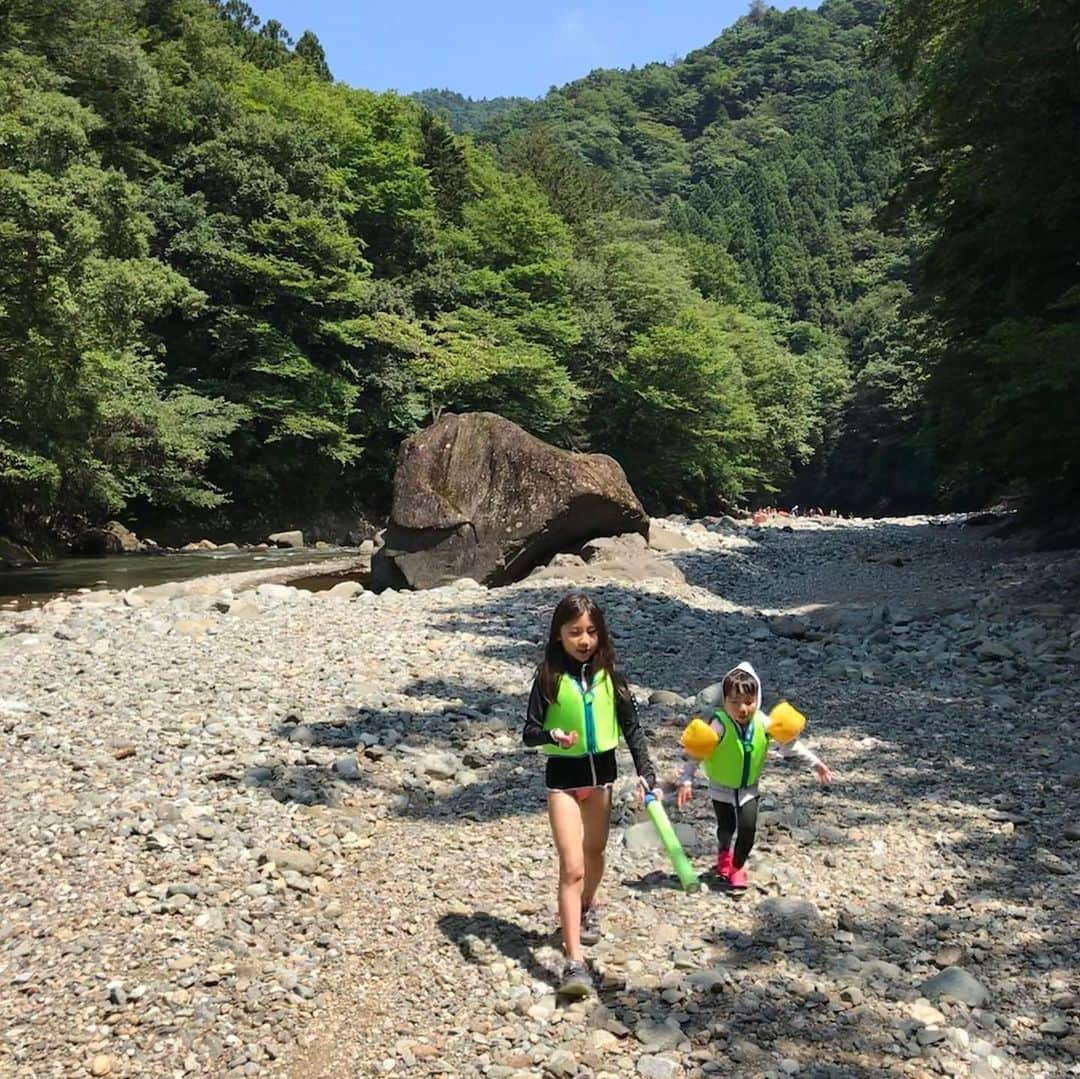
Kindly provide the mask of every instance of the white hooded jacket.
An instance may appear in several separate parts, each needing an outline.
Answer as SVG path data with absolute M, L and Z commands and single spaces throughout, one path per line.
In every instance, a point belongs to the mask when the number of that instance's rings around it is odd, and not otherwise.
M 736 671 L 744 671 L 750 675 L 756 687 L 755 704 L 755 720 L 763 725 L 764 731 L 768 734 L 770 722 L 769 716 L 761 711 L 761 681 L 750 662 L 743 661 L 727 672 L 721 680 L 703 689 L 695 699 L 696 710 L 712 716 L 714 712 L 723 708 L 723 681 Z M 734 805 L 744 804 L 758 794 L 758 782 L 739 790 L 718 785 L 710 781 L 710 796 L 713 800 Z M 780 745 L 779 752 L 784 757 L 796 756 L 806 761 L 813 768 L 822 762 L 809 748 L 796 739 L 789 743 Z M 680 778 L 680 783 L 692 783 L 695 772 L 700 762 L 687 757 Z M 725 732 L 723 724 L 714 717 L 710 721 L 711 728 L 723 739 Z

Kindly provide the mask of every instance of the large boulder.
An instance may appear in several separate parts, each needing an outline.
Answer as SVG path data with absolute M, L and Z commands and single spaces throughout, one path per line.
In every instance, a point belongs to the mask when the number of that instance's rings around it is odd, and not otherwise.
M 136 535 L 119 522 L 110 520 L 103 526 L 89 528 L 80 533 L 70 544 L 72 554 L 94 557 L 103 557 L 108 555 L 138 552 L 144 548 Z
M 301 548 L 305 546 L 304 535 L 301 530 L 289 530 L 270 534 L 267 538 L 267 542 L 271 545 L 281 548 Z
M 373 587 L 433 588 L 466 576 L 490 587 L 521 579 L 557 552 L 596 537 L 633 532 L 647 535 L 649 520 L 618 463 L 605 455 L 572 453 L 552 447 L 496 414 L 446 414 L 430 427 L 403 442 L 395 476 L 392 512 L 383 547 L 374 554 Z

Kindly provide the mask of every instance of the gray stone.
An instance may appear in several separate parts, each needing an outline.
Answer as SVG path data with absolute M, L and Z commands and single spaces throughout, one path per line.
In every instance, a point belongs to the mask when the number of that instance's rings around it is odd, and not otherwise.
M 463 768 L 463 763 L 452 754 L 444 752 L 432 752 L 420 756 L 415 763 L 416 772 L 444 779 L 453 779 Z
M 638 556 L 647 549 L 647 542 L 644 536 L 639 533 L 632 532 L 613 536 L 602 536 L 590 540 L 581 547 L 581 556 L 587 563 L 617 559 L 633 558 Z
M 576 1057 L 567 1050 L 559 1049 L 546 1060 L 545 1069 L 546 1073 L 554 1079 L 570 1079 L 577 1074 L 578 1067 Z
M 639 1042 L 648 1049 L 654 1051 L 661 1051 L 675 1048 L 686 1038 L 681 1029 L 675 1022 L 658 1023 L 652 1020 L 642 1020 L 634 1029 L 634 1033 Z
M 395 476 L 392 512 L 383 547 L 372 556 L 373 587 L 432 589 L 466 575 L 489 587 L 521 579 L 555 553 L 596 537 L 648 531 L 648 518 L 615 459 L 597 454 L 575 454 L 550 446 L 494 413 L 443 414 L 432 426 L 401 443 Z
M 267 601 L 275 603 L 294 603 L 302 597 L 299 590 L 287 585 L 272 583 L 263 583 L 256 587 L 255 592 L 258 597 Z
M 681 695 L 673 691 L 665 690 L 654 690 L 649 697 L 649 703 L 677 709 L 685 704 L 685 698 Z
M 929 1000 L 955 1000 L 973 1007 L 983 1006 L 990 1001 L 990 992 L 963 968 L 953 966 L 944 969 L 923 983 L 919 988 L 921 993 Z
M 945 1017 L 940 1011 L 924 999 L 918 999 L 909 1006 L 909 1011 L 912 1017 L 922 1025 L 931 1026 L 941 1026 L 946 1022 Z
M 268 847 L 259 852 L 259 863 L 272 862 L 281 871 L 292 871 L 306 875 L 314 874 L 318 864 L 317 860 L 312 854 L 299 850 L 291 850 L 278 847 Z
M 270 534 L 267 538 L 267 542 L 274 546 L 289 548 L 301 548 L 305 546 L 303 532 L 299 530 L 286 531 Z
M 768 625 L 773 634 L 779 637 L 793 639 L 804 639 L 811 634 L 811 628 L 808 622 L 799 616 L 789 615 L 774 616 L 768 620 Z
M 355 781 L 361 779 L 362 775 L 355 756 L 347 755 L 336 759 L 333 764 L 333 771 L 341 778 L 346 780 Z
M 637 1059 L 636 1069 L 638 1074 L 646 1079 L 674 1079 L 683 1072 L 681 1066 L 676 1062 L 666 1057 L 650 1055 L 643 1055 Z
M 1067 1035 L 1071 1029 L 1069 1021 L 1065 1016 L 1054 1016 L 1042 1023 L 1039 1027 L 1040 1032 L 1057 1037 L 1063 1037 Z
M 783 896 L 766 899 L 758 904 L 758 911 L 764 919 L 783 923 L 791 927 L 807 926 L 814 927 L 821 922 L 821 914 L 815 903 L 809 900 Z
M 649 523 L 648 546 L 657 552 L 678 552 L 692 549 L 693 545 L 683 534 L 660 519 L 652 518 Z

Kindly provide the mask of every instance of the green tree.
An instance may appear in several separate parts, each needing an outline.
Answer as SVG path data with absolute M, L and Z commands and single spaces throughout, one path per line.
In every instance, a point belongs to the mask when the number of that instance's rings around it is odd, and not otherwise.
M 150 221 L 138 208 L 138 191 L 117 171 L 104 168 L 91 144 L 102 121 L 62 92 L 63 82 L 39 60 L 9 50 L 0 71 L 0 510 L 9 521 L 25 521 L 43 514 L 66 516 L 115 513 L 139 498 L 167 506 L 214 506 L 225 498 L 205 477 L 206 466 L 244 416 L 244 408 L 185 390 L 169 389 L 149 322 L 168 312 L 192 318 L 206 299 L 174 271 L 149 255 Z
M 924 353 L 930 373 L 929 392 L 939 444 L 952 466 L 954 483 L 970 497 L 988 494 L 1010 480 L 1023 480 L 1072 503 L 1080 481 L 1080 461 L 1071 404 L 1080 382 L 1080 276 L 1075 255 L 1080 238 L 1080 148 L 1074 135 L 1080 123 L 1080 16 L 1074 4 L 1059 0 L 996 5 L 898 0 L 885 11 L 881 42 L 912 86 L 915 94 L 903 122 L 911 144 L 912 164 L 905 175 L 900 209 L 916 212 L 929 232 L 918 262 L 917 300 L 936 323 Z
M 293 51 L 295 56 L 301 59 L 316 78 L 326 82 L 333 82 L 333 77 L 327 62 L 324 50 L 317 36 L 311 30 L 306 30 L 297 41 Z

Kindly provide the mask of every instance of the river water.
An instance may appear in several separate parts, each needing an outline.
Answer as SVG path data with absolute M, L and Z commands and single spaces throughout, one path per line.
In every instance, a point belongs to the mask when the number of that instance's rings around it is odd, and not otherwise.
M 260 551 L 246 550 L 239 551 L 118 555 L 101 558 L 73 558 L 0 569 L 0 607 L 23 607 L 37 605 L 56 595 L 81 589 L 125 589 L 187 579 L 210 574 L 229 573 L 248 570 L 284 568 L 317 563 L 356 553 L 353 548 L 295 549 L 274 549 Z

